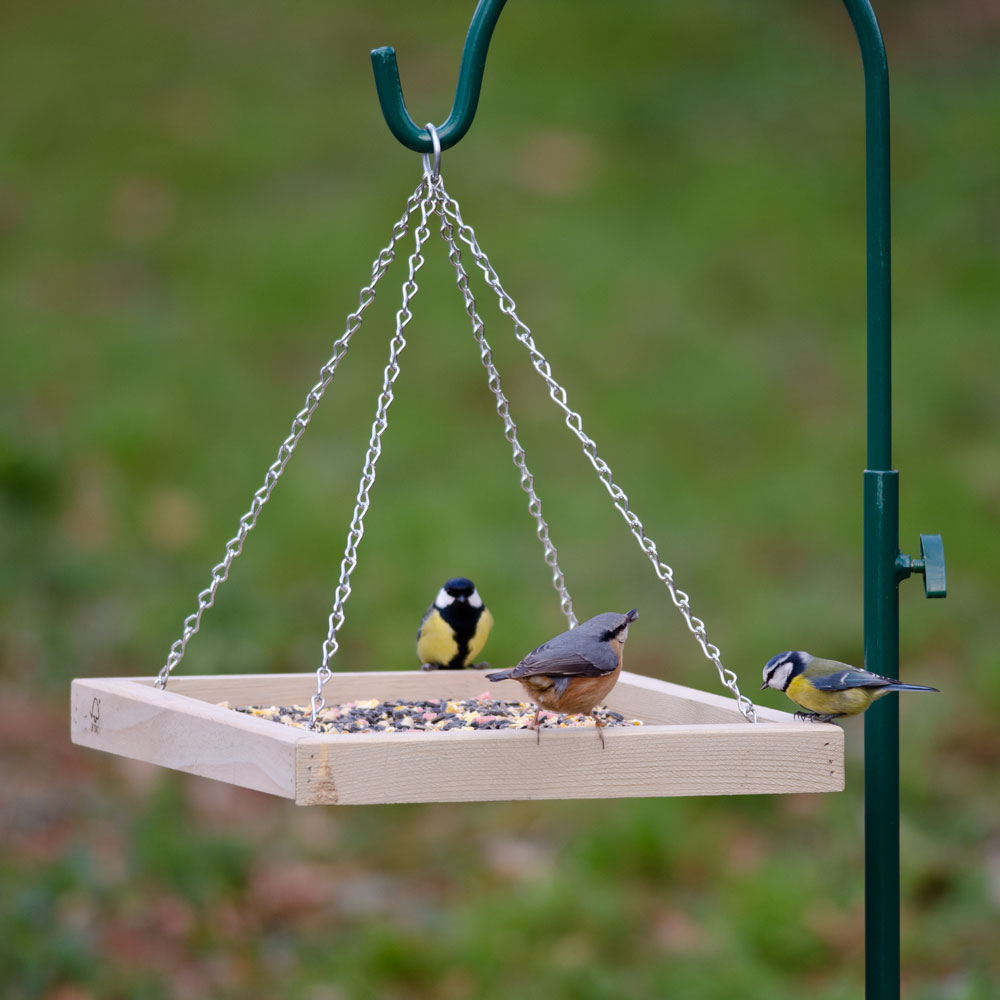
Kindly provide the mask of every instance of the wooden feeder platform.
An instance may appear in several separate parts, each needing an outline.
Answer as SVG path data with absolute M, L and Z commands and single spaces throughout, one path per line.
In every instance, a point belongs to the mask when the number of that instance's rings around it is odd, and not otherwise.
M 606 707 L 644 725 L 605 728 L 606 750 L 592 728 L 542 729 L 539 743 L 534 731 L 514 730 L 321 734 L 240 713 L 224 706 L 308 704 L 316 684 L 315 673 L 171 677 L 166 690 L 155 689 L 152 678 L 74 679 L 71 700 L 71 736 L 74 743 L 291 799 L 303 805 L 762 794 L 841 791 L 844 786 L 844 733 L 836 725 L 796 721 L 791 714 L 758 707 L 758 724 L 746 723 L 732 699 L 623 671 Z M 492 698 L 520 700 L 521 687 L 508 682 L 490 684 L 479 670 L 423 671 L 336 673 L 323 689 L 327 705 L 374 698 L 382 701 L 473 698 L 488 691 Z

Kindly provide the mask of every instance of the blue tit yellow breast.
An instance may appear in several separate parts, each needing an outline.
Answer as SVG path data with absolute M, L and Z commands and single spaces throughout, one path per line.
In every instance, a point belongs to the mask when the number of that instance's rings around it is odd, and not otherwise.
M 420 662 L 438 665 L 449 664 L 459 653 L 459 646 L 452 628 L 442 617 L 437 608 L 432 608 L 421 626 L 417 642 L 417 654 Z
M 798 675 L 789 683 L 786 693 L 794 702 L 808 710 L 822 714 L 838 714 L 853 715 L 865 711 L 876 698 L 886 692 L 875 689 L 857 687 L 844 689 L 839 691 L 826 691 L 817 689 L 805 675 Z

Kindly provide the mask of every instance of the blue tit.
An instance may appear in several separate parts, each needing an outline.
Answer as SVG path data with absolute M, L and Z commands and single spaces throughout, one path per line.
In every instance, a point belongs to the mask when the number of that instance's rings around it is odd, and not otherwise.
M 933 687 L 902 683 L 838 661 L 818 658 L 802 651 L 787 651 L 772 657 L 764 667 L 761 691 L 769 687 L 783 692 L 793 701 L 809 711 L 796 713 L 796 718 L 827 722 L 838 717 L 862 713 L 876 700 L 891 692 L 904 691 L 937 692 Z
M 417 635 L 416 652 L 424 670 L 441 669 L 462 669 L 471 665 L 483 648 L 493 624 L 493 616 L 485 606 L 472 581 L 465 578 L 453 578 L 446 582 L 422 618 Z

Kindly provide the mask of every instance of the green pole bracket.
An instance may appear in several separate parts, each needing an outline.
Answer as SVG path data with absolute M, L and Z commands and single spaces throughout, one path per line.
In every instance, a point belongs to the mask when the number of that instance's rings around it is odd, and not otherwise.
M 914 573 L 923 575 L 926 598 L 944 598 L 947 594 L 945 560 L 942 538 L 939 534 L 920 534 L 921 557 L 917 559 L 901 554 L 896 558 L 896 570 L 899 581 L 905 579 Z
M 455 99 L 449 117 L 437 129 L 441 150 L 451 148 L 465 135 L 471 125 L 477 108 L 489 45 L 495 26 L 507 0 L 480 0 L 474 13 L 463 50 Z M 372 50 L 371 58 L 379 102 L 386 122 L 393 135 L 407 148 L 422 153 L 432 153 L 433 145 L 429 132 L 417 126 L 405 107 L 395 52 L 392 47 L 384 46 Z

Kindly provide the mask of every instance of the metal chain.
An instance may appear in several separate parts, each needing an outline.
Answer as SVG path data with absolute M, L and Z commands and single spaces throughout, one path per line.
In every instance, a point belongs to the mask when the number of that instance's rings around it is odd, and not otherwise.
M 449 249 L 449 259 L 456 271 L 457 284 L 462 295 L 466 312 L 472 324 L 473 334 L 479 346 L 481 361 L 488 374 L 488 384 L 497 401 L 496 410 L 503 420 L 505 437 L 512 447 L 512 460 L 520 474 L 520 486 L 529 498 L 529 510 L 536 523 L 536 534 L 544 546 L 545 561 L 552 571 L 552 582 L 560 598 L 560 606 L 569 623 L 570 629 L 575 628 L 578 623 L 558 560 L 557 550 L 550 538 L 549 527 L 542 513 L 542 504 L 534 488 L 534 479 L 527 467 L 524 451 L 517 437 L 517 426 L 510 414 L 508 400 L 502 389 L 499 373 L 495 366 L 491 348 L 484 335 L 484 324 L 478 312 L 475 299 L 469 285 L 468 275 L 462 263 L 461 251 L 454 238 L 454 230 L 439 201 L 436 210 L 441 219 L 441 234 Z M 445 193 L 439 178 L 436 184 L 439 193 Z
M 328 664 L 339 648 L 337 633 L 345 621 L 344 606 L 351 592 L 350 577 L 357 564 L 357 549 L 364 533 L 364 518 L 370 506 L 370 493 L 376 477 L 376 465 L 381 454 L 381 439 L 387 427 L 387 412 L 394 398 L 393 386 L 400 372 L 399 357 L 406 344 L 403 330 L 413 317 L 408 304 L 419 289 L 414 277 L 425 261 L 420 251 L 429 234 L 427 223 L 435 205 L 436 195 L 430 174 L 426 172 L 417 191 L 422 192 L 420 204 L 420 223 L 415 229 L 415 247 L 408 260 L 408 277 L 402 288 L 402 304 L 396 315 L 395 333 L 390 343 L 389 361 L 385 368 L 382 390 L 379 396 L 359 488 L 331 613 L 328 620 L 328 635 L 323 645 L 321 666 L 316 670 L 317 688 L 311 699 L 310 729 L 315 728 L 318 714 L 324 706 L 323 688 L 333 675 Z
M 247 535 L 255 527 L 261 510 L 267 501 L 331 381 L 340 362 L 346 353 L 351 339 L 361 326 L 364 313 L 374 300 L 376 286 L 394 259 L 397 242 L 409 231 L 409 219 L 420 203 L 426 186 L 423 178 L 407 201 L 405 212 L 393 226 L 390 242 L 378 255 L 372 265 L 371 280 L 360 292 L 358 308 L 347 317 L 345 331 L 335 343 L 332 355 L 320 370 L 320 379 L 308 392 L 304 405 L 292 422 L 291 431 L 280 447 L 276 459 L 268 469 L 264 483 L 254 494 L 251 507 L 240 520 L 237 534 L 226 544 L 224 559 L 212 568 L 210 585 L 198 594 L 197 610 L 184 620 L 182 636 L 172 644 L 168 657 L 155 682 L 155 687 L 164 688 L 172 670 L 181 662 L 191 637 L 199 631 L 204 611 L 213 605 L 219 585 L 227 579 L 233 562 L 242 551 Z
M 447 193 L 440 182 L 436 185 L 443 211 L 456 222 L 459 239 L 468 246 L 488 285 L 498 297 L 500 310 L 514 322 L 516 338 L 528 349 L 533 366 L 546 383 L 550 396 L 565 414 L 565 423 L 581 443 L 584 452 L 637 540 L 701 648 L 706 658 L 715 665 L 721 682 L 735 697 L 739 711 L 751 724 L 758 721 L 753 702 L 739 691 L 737 673 L 723 665 L 719 648 L 708 641 L 704 622 L 693 615 L 688 595 L 674 585 L 672 568 L 660 560 L 656 545 L 646 534 L 642 522 L 630 508 L 627 496 L 614 480 L 609 465 L 597 454 L 596 445 L 583 429 L 581 416 L 569 407 L 566 391 L 553 377 L 549 363 L 538 349 L 529 328 L 517 315 L 515 302 L 503 287 L 485 252 L 481 249 L 472 228 L 464 222 L 457 202 Z
M 577 622 L 541 508 L 516 431 L 468 281 L 449 216 L 456 224 L 458 236 L 469 248 L 489 287 L 498 297 L 500 310 L 513 320 L 516 338 L 528 349 L 533 366 L 548 386 L 550 398 L 564 411 L 566 424 L 577 438 L 604 485 L 707 658 L 716 666 L 722 684 L 734 694 L 739 710 L 750 723 L 759 721 L 752 701 L 740 692 L 736 673 L 723 665 L 719 648 L 708 641 L 704 622 L 692 614 L 688 595 L 674 586 L 672 568 L 660 560 L 658 552 L 606 462 L 597 453 L 595 442 L 584 432 L 580 415 L 569 407 L 566 390 L 553 378 L 550 365 L 536 346 L 529 327 L 517 316 L 515 302 L 505 289 L 470 226 L 463 221 L 458 203 L 445 191 L 436 159 L 433 170 L 426 166 L 421 182 L 408 199 L 403 216 L 394 224 L 390 241 L 373 262 L 371 281 L 360 293 L 358 309 L 347 317 L 347 326 L 307 397 L 249 509 L 240 520 L 238 532 L 226 545 L 224 559 L 213 568 L 210 585 L 198 594 L 198 609 L 184 620 L 182 636 L 174 643 L 154 685 L 163 689 L 172 671 L 183 658 L 190 638 L 198 632 L 204 611 L 213 605 L 218 588 L 227 576 L 301 438 L 375 295 L 375 288 L 395 257 L 396 245 L 409 229 L 409 219 L 419 205 L 422 220 L 415 231 L 415 248 L 408 261 L 409 270 L 387 364 L 331 614 L 322 663 L 317 670 L 317 689 L 311 700 L 311 729 L 324 705 L 323 688 L 333 674 L 328 664 L 339 648 L 336 635 L 344 621 L 344 606 L 351 592 L 350 577 L 357 563 L 357 548 L 364 533 L 364 518 L 368 509 L 389 408 L 393 400 L 393 386 L 399 374 L 399 355 L 407 344 L 402 332 L 413 316 L 408 305 L 418 290 L 415 275 L 425 261 L 420 252 L 430 233 L 426 225 L 432 211 L 442 218 L 441 229 L 464 301 L 497 404 L 529 504 L 563 610 L 573 628 Z

